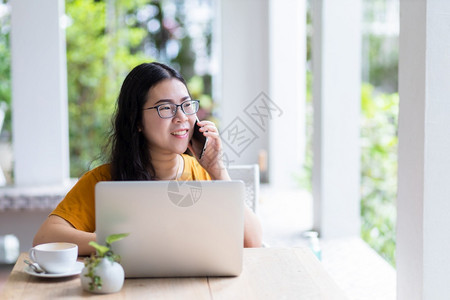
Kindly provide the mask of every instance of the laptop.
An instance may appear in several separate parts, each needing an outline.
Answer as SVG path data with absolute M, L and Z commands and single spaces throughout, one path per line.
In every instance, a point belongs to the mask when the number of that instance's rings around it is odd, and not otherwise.
M 245 189 L 243 181 L 113 181 L 97 183 L 95 188 L 96 222 L 97 241 L 103 244 L 109 234 L 130 233 L 127 237 L 112 244 L 113 251 L 121 256 L 121 262 L 127 278 L 140 277 L 163 277 L 238 276 L 242 270 L 244 223 L 244 205 Z

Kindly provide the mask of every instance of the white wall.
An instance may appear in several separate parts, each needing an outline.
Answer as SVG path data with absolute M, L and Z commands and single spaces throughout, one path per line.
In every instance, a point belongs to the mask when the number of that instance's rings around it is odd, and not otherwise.
M 397 215 L 397 294 L 399 300 L 430 299 L 449 299 L 450 287 L 448 283 L 450 268 L 450 237 L 448 233 L 450 226 L 449 210 L 450 180 L 448 173 L 450 166 L 450 104 L 449 100 L 450 90 L 450 57 L 449 53 L 450 37 L 449 33 L 450 23 L 450 1 L 426 0 L 419 1 L 401 0 L 400 5 L 400 46 L 399 79 L 400 108 L 399 119 L 399 157 Z
M 30 210 L 24 209 L 17 211 L 0 211 L 0 236 L 11 234 L 15 235 L 19 239 L 20 247 L 20 252 L 27 252 L 32 247 L 32 243 L 34 236 L 43 222 L 48 216 L 52 209 L 36 209 Z

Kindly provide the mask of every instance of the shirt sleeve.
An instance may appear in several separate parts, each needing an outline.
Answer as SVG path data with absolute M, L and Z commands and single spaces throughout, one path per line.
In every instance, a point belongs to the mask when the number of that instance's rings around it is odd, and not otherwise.
M 51 213 L 51 215 L 56 215 L 64 219 L 77 229 L 88 232 L 95 232 L 95 186 L 98 181 L 110 181 L 110 172 L 109 165 L 103 165 L 84 174 L 55 209 Z

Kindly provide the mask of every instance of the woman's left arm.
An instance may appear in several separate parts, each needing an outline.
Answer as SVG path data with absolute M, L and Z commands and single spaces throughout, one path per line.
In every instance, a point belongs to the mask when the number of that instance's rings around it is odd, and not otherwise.
M 262 247 L 262 228 L 260 222 L 258 218 L 250 208 L 245 204 L 244 221 L 244 247 L 249 248 L 258 247 Z
M 197 123 L 200 126 L 200 130 L 208 139 L 205 151 L 201 159 L 198 159 L 198 153 L 194 153 L 192 147 L 189 148 L 194 154 L 201 165 L 208 173 L 211 177 L 212 180 L 231 180 L 222 158 L 222 146 L 220 136 L 214 123 L 209 121 L 202 121 Z M 259 219 L 251 209 L 245 204 L 244 221 L 244 247 L 261 247 L 262 243 L 262 228 Z

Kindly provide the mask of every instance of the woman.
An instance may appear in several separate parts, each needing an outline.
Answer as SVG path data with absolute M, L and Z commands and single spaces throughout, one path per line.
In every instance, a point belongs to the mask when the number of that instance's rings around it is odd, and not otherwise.
M 96 239 L 95 230 L 95 184 L 100 181 L 149 180 L 231 180 L 221 158 L 222 143 L 214 123 L 207 121 L 198 122 L 201 131 L 208 140 L 207 146 L 201 159 L 189 142 L 192 136 L 198 108 L 198 101 L 192 100 L 184 80 L 178 72 L 164 64 L 156 63 L 144 63 L 134 68 L 125 79 L 118 99 L 110 145 L 111 152 L 109 162 L 84 174 L 77 183 L 58 206 L 43 223 L 34 238 L 33 245 L 50 242 L 61 241 L 76 243 L 79 247 L 79 255 L 86 255 L 95 251 L 88 243 Z M 249 208 L 245 205 L 244 247 L 261 247 L 261 226 L 257 218 Z M 197 158 L 184 154 L 188 148 Z

